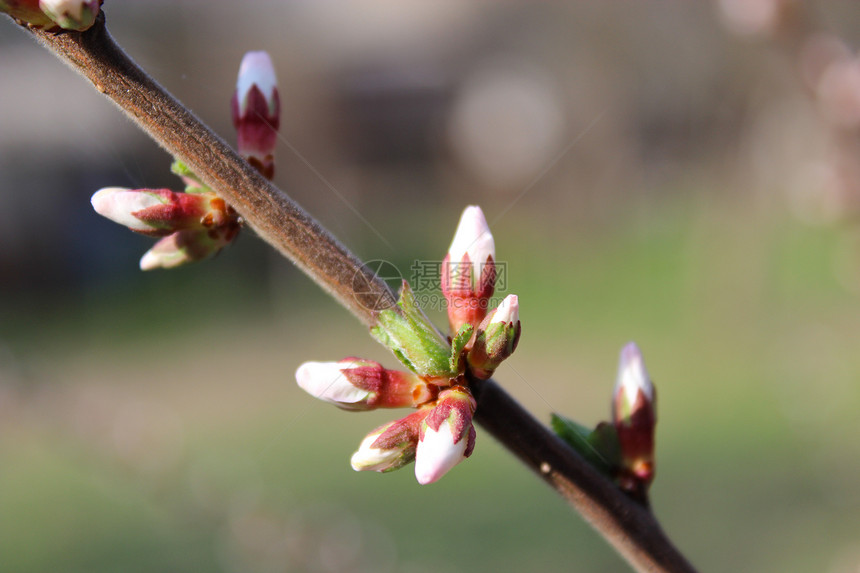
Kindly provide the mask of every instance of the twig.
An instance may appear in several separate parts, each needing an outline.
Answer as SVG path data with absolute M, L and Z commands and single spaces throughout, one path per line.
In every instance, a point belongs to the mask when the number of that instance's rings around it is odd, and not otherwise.
M 107 96 L 169 153 L 182 161 L 209 186 L 230 203 L 261 237 L 292 261 L 365 324 L 369 326 L 375 323 L 375 310 L 390 307 L 396 300 L 390 289 L 308 214 L 255 170 L 228 145 L 138 66 L 113 40 L 106 28 L 103 12 L 94 26 L 84 33 L 69 32 L 55 33 L 29 29 L 39 42 L 92 82 L 96 89 Z
M 479 424 L 490 433 L 556 491 L 590 523 L 637 571 L 660 572 L 694 572 L 694 568 L 670 541 L 651 512 L 625 495 L 608 480 L 591 467 L 583 458 L 541 424 L 497 384 L 492 380 L 483 381 L 472 380 L 469 385 L 478 402 L 475 418 Z
M 224 142 L 126 56 L 109 35 L 102 14 L 95 26 L 83 33 L 72 32 L 56 34 L 29 28 L 39 42 L 92 82 L 168 152 L 188 165 L 203 181 L 229 202 L 261 237 L 285 255 L 366 325 L 374 325 L 378 309 L 390 307 L 396 298 L 387 286 L 294 202 L 255 171 Z M 490 380 L 471 384 L 478 403 L 476 420 L 571 504 L 639 571 L 688 573 L 695 570 L 666 537 L 652 513 L 626 496 L 527 412 L 499 386 Z

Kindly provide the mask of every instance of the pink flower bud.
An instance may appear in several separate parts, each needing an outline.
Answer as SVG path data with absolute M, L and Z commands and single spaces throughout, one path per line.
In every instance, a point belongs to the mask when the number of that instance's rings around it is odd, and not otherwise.
M 159 230 L 136 216 L 136 213 L 161 206 L 168 202 L 170 191 L 165 189 L 161 190 L 134 190 L 117 187 L 99 189 L 92 197 L 90 202 L 97 213 L 134 231 L 147 234 L 159 234 Z
M 29 24 L 37 28 L 55 28 L 56 24 L 40 7 L 39 0 L 0 0 L 0 11 L 8 14 L 12 17 Z
M 435 482 L 461 461 L 470 456 L 474 448 L 475 434 L 472 419 L 477 404 L 466 388 L 455 386 L 440 393 L 437 404 L 426 417 L 421 425 L 416 453 L 415 475 L 418 482 L 423 485 Z
M 457 332 L 463 324 L 468 323 L 477 326 L 486 315 L 488 302 L 493 293 L 496 277 L 494 240 L 482 211 L 479 206 L 469 206 L 463 212 L 454 238 L 447 255 L 443 260 L 441 272 L 441 287 L 448 304 L 449 322 L 452 332 Z
M 188 263 L 205 259 L 216 254 L 236 237 L 240 228 L 238 220 L 224 225 L 202 230 L 191 229 L 178 231 L 160 240 L 148 251 L 144 254 L 140 261 L 140 270 L 152 270 L 158 268 L 173 268 Z
M 647 371 L 640 351 L 636 344 L 631 342 L 622 349 L 620 357 L 618 374 L 613 396 L 613 420 L 621 449 L 622 465 L 621 482 L 633 482 L 625 488 L 633 490 L 636 483 L 646 486 L 652 481 L 654 474 L 654 435 L 656 420 L 656 393 Z
M 274 172 L 274 163 L 273 156 L 280 120 L 280 103 L 274 67 L 268 54 L 263 51 L 252 51 L 245 54 L 240 66 L 235 93 L 231 101 L 231 107 L 233 123 L 238 133 L 237 152 L 266 177 L 272 179 Z
M 369 410 L 381 407 L 389 408 L 417 406 L 433 399 L 436 394 L 436 387 L 427 384 L 416 374 L 386 369 L 377 362 L 350 357 L 337 362 L 306 362 L 299 367 L 296 373 L 296 378 L 300 387 L 312 395 L 346 410 Z
M 152 236 L 163 237 L 179 230 L 195 229 L 199 230 L 228 225 L 237 220 L 235 212 L 213 193 L 186 193 L 176 192 L 166 189 L 138 189 L 114 188 L 102 188 L 92 196 L 91 202 L 96 212 L 137 232 Z
M 497 308 L 487 315 L 478 328 L 472 348 L 467 357 L 471 370 L 476 377 L 483 379 L 490 378 L 495 370 L 503 361 L 511 355 L 516 348 L 521 334 L 521 328 L 518 312 L 518 297 L 514 295 L 508 295 Z
M 366 471 L 387 472 L 395 470 L 415 460 L 420 425 L 432 409 L 424 408 L 413 413 L 399 420 L 381 426 L 366 436 L 357 450 L 351 458 L 351 467 L 357 471 Z
M 40 0 L 39 5 L 43 12 L 61 27 L 68 30 L 84 31 L 93 25 L 99 12 L 100 0 Z
M 139 233 L 163 238 L 144 255 L 140 262 L 141 269 L 170 268 L 189 262 L 200 260 L 215 254 L 235 239 L 242 225 L 237 213 L 213 192 L 191 193 L 174 192 L 168 189 L 148 189 L 104 188 L 94 194 L 91 201 L 96 212 Z

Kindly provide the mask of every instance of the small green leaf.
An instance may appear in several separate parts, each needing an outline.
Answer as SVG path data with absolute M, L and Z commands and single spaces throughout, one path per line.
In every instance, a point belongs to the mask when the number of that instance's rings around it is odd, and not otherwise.
M 449 365 L 451 372 L 457 375 L 462 374 L 465 368 L 465 361 L 463 355 L 463 351 L 466 345 L 469 341 L 474 331 L 474 325 L 465 322 L 454 337 L 451 344 L 451 351 Z
M 208 191 L 212 191 L 206 184 L 201 181 L 191 169 L 180 160 L 174 158 L 171 168 L 172 173 L 182 178 L 194 181 L 198 185 L 186 185 L 185 192 L 190 193 L 199 193 Z
M 602 422 L 593 430 L 572 420 L 553 413 L 551 417 L 551 427 L 558 436 L 579 453 L 596 469 L 607 476 L 612 477 L 613 469 L 619 465 L 620 451 L 614 427 L 610 424 Z
M 407 368 L 420 375 L 427 376 L 452 378 L 456 376 L 450 365 L 451 347 L 441 336 L 417 304 L 411 289 L 404 280 L 398 303 L 399 310 L 389 309 L 380 312 L 377 317 L 377 325 L 371 328 L 371 333 L 379 342 L 388 347 Z

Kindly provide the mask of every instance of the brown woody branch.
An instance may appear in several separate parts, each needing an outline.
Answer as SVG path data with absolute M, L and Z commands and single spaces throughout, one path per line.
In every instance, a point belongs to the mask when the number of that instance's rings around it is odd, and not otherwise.
M 263 239 L 285 255 L 367 326 L 375 324 L 377 309 L 390 307 L 396 298 L 385 283 L 372 274 L 362 263 L 293 201 L 247 164 L 238 154 L 144 72 L 113 42 L 101 14 L 95 26 L 85 32 L 52 33 L 33 29 L 28 30 L 44 46 L 92 82 L 168 152 L 188 165 L 203 181 L 229 202 Z M 629 498 L 527 412 L 494 381 L 473 381 L 472 386 L 478 404 L 476 420 L 575 508 L 639 571 L 660 572 L 690 572 L 695 570 L 669 540 L 650 511 Z

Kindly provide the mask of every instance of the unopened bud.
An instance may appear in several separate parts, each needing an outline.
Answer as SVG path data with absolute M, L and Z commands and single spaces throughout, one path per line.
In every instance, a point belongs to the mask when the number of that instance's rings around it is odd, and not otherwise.
M 472 420 L 477 403 L 466 388 L 455 386 L 440 393 L 437 403 L 424 420 L 421 425 L 416 454 L 415 476 L 418 482 L 423 485 L 435 482 L 456 465 L 472 454 L 475 441 L 475 433 Z
M 312 395 L 346 410 L 369 410 L 382 407 L 386 408 L 409 407 L 420 405 L 434 398 L 436 394 L 436 386 L 429 386 L 416 374 L 386 369 L 377 362 L 356 358 L 347 358 L 337 362 L 306 362 L 299 367 L 296 373 L 296 378 L 300 387 Z
M 40 0 L 0 0 L 0 12 L 6 13 L 10 16 L 37 28 L 55 28 L 56 24 L 40 7 Z
M 618 374 L 613 396 L 612 413 L 621 452 L 622 474 L 619 478 L 624 489 L 633 489 L 638 485 L 646 487 L 654 478 L 654 436 L 656 420 L 656 393 L 647 371 L 640 351 L 636 344 L 631 342 L 622 349 L 620 357 Z M 625 486 L 625 481 L 631 482 Z
M 237 221 L 226 225 L 205 230 L 186 230 L 178 231 L 160 240 L 148 251 L 144 254 L 140 261 L 140 270 L 152 270 L 158 268 L 173 268 L 188 263 L 205 259 L 216 254 L 236 237 L 240 228 Z
M 93 195 L 91 202 L 96 212 L 134 231 L 151 236 L 163 237 L 180 230 L 203 230 L 230 224 L 238 218 L 235 212 L 213 193 L 189 193 L 175 192 L 168 189 L 130 189 L 114 187 L 101 189 Z
M 40 0 L 39 5 L 43 12 L 61 27 L 68 30 L 83 31 L 88 29 L 93 25 L 99 12 L 100 0 Z
M 351 467 L 357 471 L 366 471 L 387 472 L 395 470 L 415 460 L 416 450 L 418 442 L 420 425 L 424 419 L 430 412 L 430 408 L 423 408 L 399 420 L 381 426 L 366 436 L 351 459 Z
M 457 332 L 465 322 L 477 326 L 487 313 L 488 302 L 493 293 L 496 277 L 494 240 L 482 210 L 477 206 L 469 206 L 463 212 L 454 238 L 447 254 L 443 260 L 441 272 L 441 288 L 447 302 L 450 328 L 452 332 Z
M 264 51 L 252 51 L 246 53 L 240 66 L 236 88 L 231 101 L 232 120 L 238 134 L 237 152 L 266 177 L 270 179 L 274 176 L 274 161 L 273 157 L 280 121 L 280 103 L 274 67 L 268 54 Z
M 514 295 L 508 295 L 497 308 L 487 315 L 478 328 L 473 346 L 468 355 L 468 360 L 471 370 L 476 377 L 483 379 L 490 378 L 498 366 L 514 352 L 519 341 L 521 330 L 518 312 L 518 297 Z

